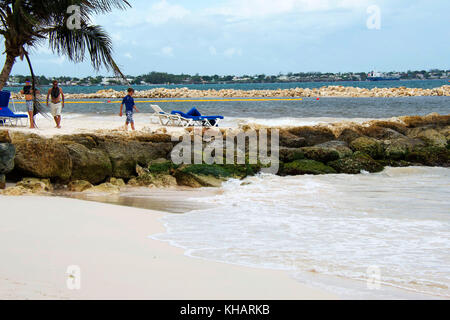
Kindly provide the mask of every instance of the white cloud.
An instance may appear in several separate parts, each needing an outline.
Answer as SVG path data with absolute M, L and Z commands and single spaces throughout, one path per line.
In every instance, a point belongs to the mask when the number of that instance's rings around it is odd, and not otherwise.
M 133 5 L 133 7 L 123 12 L 116 13 L 114 19 L 117 26 L 130 28 L 145 24 L 160 25 L 164 24 L 172 20 L 180 20 L 190 14 L 190 11 L 182 6 L 169 3 L 167 0 L 162 0 L 160 1 L 149 5 L 147 1 L 139 2 Z M 105 16 L 101 16 L 101 21 L 99 22 L 106 23 Z
M 161 52 L 163 55 L 171 57 L 174 56 L 173 52 L 173 48 L 169 46 L 166 46 L 161 49 Z
M 163 24 L 167 22 L 172 19 L 178 20 L 183 18 L 188 15 L 190 11 L 179 5 L 173 5 L 165 0 L 161 1 L 152 5 L 147 17 L 146 21 L 153 24 L 158 25 Z
M 116 33 L 111 33 L 110 35 L 112 40 L 116 41 L 118 42 L 122 40 L 122 35 L 119 33 L 118 33 L 114 32 Z
M 317 12 L 322 12 L 340 9 L 351 9 L 364 8 L 368 6 L 370 2 L 369 0 L 279 0 L 275 1 L 271 0 L 229 0 L 222 6 L 209 8 L 204 11 L 208 15 L 222 15 L 231 18 L 239 19 L 264 18 L 275 15 L 294 13 Z
M 125 57 L 129 59 L 133 59 L 133 55 L 132 57 L 131 53 L 128 52 L 124 54 L 124 58 Z
M 64 64 L 66 62 L 66 58 L 63 56 L 59 56 L 59 57 L 55 59 L 51 59 L 50 61 L 55 64 L 60 65 Z
M 226 50 L 225 49 L 224 55 L 229 58 L 230 58 L 234 56 L 241 56 L 242 54 L 242 50 L 239 48 L 230 48 Z
M 53 53 L 53 51 L 46 45 L 41 45 L 36 48 L 33 49 L 37 50 L 35 52 L 39 54 L 43 54 L 52 55 Z
M 214 56 L 217 55 L 217 51 L 215 47 L 214 46 L 210 46 L 209 49 L 209 53 Z

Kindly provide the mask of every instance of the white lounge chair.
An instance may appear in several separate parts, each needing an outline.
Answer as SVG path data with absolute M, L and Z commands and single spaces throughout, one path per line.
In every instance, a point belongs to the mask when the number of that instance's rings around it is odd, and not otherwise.
M 153 117 L 154 117 L 159 120 L 159 123 L 164 126 L 181 126 L 186 127 L 192 124 L 190 119 L 186 119 L 182 117 L 179 115 L 170 114 L 163 111 L 158 105 L 152 105 L 154 104 L 150 105 L 154 112 Z

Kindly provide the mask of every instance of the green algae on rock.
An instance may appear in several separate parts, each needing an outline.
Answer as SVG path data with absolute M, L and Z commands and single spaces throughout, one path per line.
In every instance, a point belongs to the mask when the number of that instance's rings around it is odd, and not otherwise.
M 297 160 L 290 163 L 284 164 L 282 170 L 282 174 L 287 175 L 301 175 L 310 174 L 314 175 L 327 174 L 336 173 L 335 169 L 320 162 L 312 160 Z
M 313 147 L 305 147 L 300 149 L 303 153 L 304 154 L 306 159 L 314 160 L 319 162 L 326 163 L 339 159 L 340 157 L 339 153 L 335 150 L 330 148 L 315 146 Z
M 345 158 L 334 161 L 329 163 L 330 166 L 334 168 L 337 172 L 341 173 L 350 174 L 358 174 L 364 171 L 372 173 L 380 172 L 384 169 L 383 165 L 373 159 L 368 155 L 360 152 L 356 152 L 350 157 Z
M 366 154 L 375 159 L 379 159 L 383 157 L 383 147 L 381 142 L 373 138 L 365 137 L 361 137 L 356 139 L 350 143 L 350 147 L 354 152 L 358 151 Z

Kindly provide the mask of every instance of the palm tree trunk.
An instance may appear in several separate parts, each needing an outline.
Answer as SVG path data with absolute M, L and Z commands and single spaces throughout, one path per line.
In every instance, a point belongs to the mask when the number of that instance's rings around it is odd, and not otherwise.
M 27 52 L 26 51 L 25 55 L 30 71 L 32 79 L 32 83 L 33 101 L 33 115 L 36 116 L 38 112 L 37 104 L 38 106 L 38 104 L 36 92 L 36 80 L 34 72 L 29 56 Z
M 27 61 L 30 71 L 32 79 L 32 83 L 33 101 L 33 116 L 35 116 L 38 114 L 40 114 L 49 119 L 49 117 L 45 111 L 44 111 L 40 100 L 38 99 L 37 94 L 37 89 L 38 85 L 36 77 L 33 68 L 28 52 L 25 52 L 24 55 Z
M 4 90 L 3 89 L 6 84 L 8 80 L 12 69 L 16 59 L 17 58 L 9 54 L 7 54 L 6 60 L 3 69 L 0 74 L 0 90 Z

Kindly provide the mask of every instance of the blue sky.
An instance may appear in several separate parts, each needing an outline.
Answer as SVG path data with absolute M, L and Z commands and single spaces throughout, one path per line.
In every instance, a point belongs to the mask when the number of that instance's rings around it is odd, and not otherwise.
M 450 69 L 450 30 L 449 23 L 450 1 L 446 0 L 244 0 L 220 0 L 216 1 L 196 0 L 130 0 L 133 8 L 126 11 L 116 11 L 108 15 L 95 17 L 94 22 L 101 25 L 112 35 L 116 60 L 126 74 L 136 75 L 154 71 L 196 74 L 271 74 L 314 71 L 326 72 L 369 71 L 373 69 L 380 71 L 441 68 Z M 73 64 L 49 51 L 47 46 L 33 50 L 32 57 L 36 73 L 51 76 L 63 75 L 78 76 L 96 75 L 89 63 Z M 366 9 L 374 4 L 380 8 L 381 29 L 369 29 L 366 23 L 370 15 Z M 13 74 L 26 74 L 28 70 L 25 63 L 19 61 L 13 70 Z M 99 74 L 106 75 L 104 70 Z

